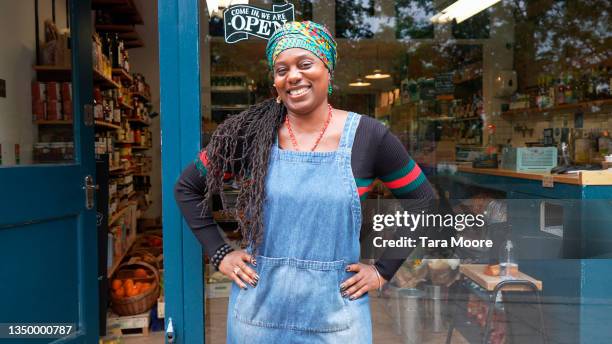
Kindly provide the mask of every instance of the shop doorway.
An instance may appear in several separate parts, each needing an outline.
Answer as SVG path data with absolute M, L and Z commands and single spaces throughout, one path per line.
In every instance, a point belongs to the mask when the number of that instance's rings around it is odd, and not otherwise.
M 41 65 L 24 42 L 33 42 L 34 30 L 15 30 L 23 19 L 33 17 L 33 6 L 13 6 L 14 13 L 4 12 L 9 5 L 2 5 L 2 43 L 23 48 L 3 50 L 3 60 L 11 63 L 2 64 L 3 88 L 0 111 L 13 117 L 3 116 L 0 128 L 2 144 L 0 152 L 4 158 L 0 171 L 0 251 L 2 255 L 0 293 L 0 323 L 25 324 L 54 322 L 62 333 L 72 333 L 63 343 L 97 343 L 98 333 L 98 294 L 96 212 L 94 205 L 95 182 L 94 137 L 94 120 L 90 103 L 93 83 L 90 1 L 65 1 L 69 15 L 63 16 L 66 11 L 57 11 L 57 19 L 72 28 L 72 45 L 57 50 L 56 59 L 61 59 L 68 68 L 34 68 L 39 78 L 53 78 L 60 74 L 71 82 L 55 83 L 52 104 L 56 109 L 73 109 L 68 112 L 51 111 L 54 120 L 39 119 L 26 116 L 29 100 L 21 94 L 21 86 L 27 90 L 33 65 Z M 47 126 L 56 126 L 60 116 L 65 116 L 62 130 L 54 131 L 56 144 L 43 148 L 53 150 L 54 154 L 39 155 L 41 147 L 31 142 L 41 142 Z M 44 93 L 35 82 L 32 88 L 34 114 Z M 60 34 L 55 43 L 67 45 L 70 39 Z M 61 94 L 65 104 L 61 107 L 57 106 Z M 55 8 L 52 19 L 56 20 Z

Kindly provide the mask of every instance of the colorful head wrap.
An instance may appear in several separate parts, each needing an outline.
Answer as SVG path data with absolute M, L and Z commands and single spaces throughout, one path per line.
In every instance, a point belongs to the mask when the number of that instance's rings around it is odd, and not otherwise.
M 331 34 L 325 26 L 309 21 L 303 21 L 301 22 L 294 21 L 286 23 L 278 29 L 275 32 L 269 40 L 266 49 L 266 53 L 268 61 L 269 67 L 272 68 L 277 57 L 283 51 L 292 48 L 301 48 L 309 51 L 322 60 L 331 74 L 334 71 L 337 57 L 336 43 Z

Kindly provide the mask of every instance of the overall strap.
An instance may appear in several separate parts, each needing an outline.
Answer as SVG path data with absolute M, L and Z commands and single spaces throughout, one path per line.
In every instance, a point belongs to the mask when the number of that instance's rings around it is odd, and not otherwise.
M 362 116 L 353 112 L 348 112 L 348 114 L 339 145 L 338 150 L 344 152 L 351 153 L 352 147 L 354 140 L 355 134 L 361 117 Z

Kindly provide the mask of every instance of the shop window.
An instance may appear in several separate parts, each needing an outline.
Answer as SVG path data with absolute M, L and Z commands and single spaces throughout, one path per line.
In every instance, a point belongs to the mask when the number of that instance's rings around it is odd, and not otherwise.
M 431 1 L 429 0 L 399 0 L 395 2 L 396 22 L 396 39 L 432 39 L 434 36 L 434 27 L 429 19 L 436 14 Z
M 313 16 L 313 11 L 312 0 L 288 0 L 286 1 L 271 1 L 274 3 L 290 3 L 294 5 L 295 21 L 312 20 Z M 224 25 L 222 15 L 213 15 L 209 22 L 209 35 L 217 37 L 224 37 Z M 267 0 L 262 3 L 250 4 L 252 5 L 264 8 L 271 8 L 272 4 L 269 0 Z
M 335 4 L 336 26 L 336 37 L 341 38 L 357 39 L 364 38 L 372 38 L 374 34 L 371 20 L 374 15 L 374 0 L 361 0 L 357 1 L 351 0 L 336 0 Z
M 485 10 L 478 14 L 477 14 L 461 23 L 453 23 L 452 28 L 452 33 L 454 38 L 459 39 L 484 39 L 489 38 L 489 33 L 491 24 L 490 19 L 489 10 Z

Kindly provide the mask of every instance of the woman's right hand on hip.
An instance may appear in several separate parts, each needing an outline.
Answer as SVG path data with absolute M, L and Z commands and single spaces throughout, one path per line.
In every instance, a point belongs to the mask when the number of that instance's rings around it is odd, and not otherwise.
M 256 287 L 259 277 L 255 271 L 246 264 L 248 263 L 256 265 L 254 257 L 243 250 L 229 252 L 221 261 L 219 265 L 219 271 L 234 281 L 241 289 L 246 289 L 246 283 L 249 283 L 251 286 Z

